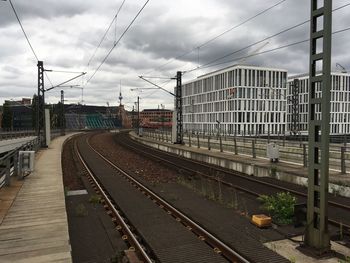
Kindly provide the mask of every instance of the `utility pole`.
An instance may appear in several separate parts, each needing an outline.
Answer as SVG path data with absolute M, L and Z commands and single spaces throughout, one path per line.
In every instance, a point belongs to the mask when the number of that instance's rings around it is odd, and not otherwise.
M 139 137 L 140 135 L 140 107 L 139 109 L 140 103 L 140 99 L 138 95 L 137 100 L 137 108 L 138 114 L 137 129 L 137 133 Z
M 46 139 L 45 118 L 45 102 L 44 75 L 44 70 L 43 61 L 38 61 L 37 68 L 38 66 L 38 89 L 37 91 L 38 99 L 36 107 L 36 132 L 39 139 L 42 147 L 47 147 L 46 143 Z
M 60 111 L 61 119 L 61 124 L 60 122 L 61 130 L 61 134 L 62 136 L 65 135 L 65 120 L 64 105 L 64 92 L 65 91 L 61 90 L 61 110 L 60 108 L 61 112 Z
M 182 72 L 180 71 L 178 71 L 176 77 L 176 89 L 175 96 L 176 116 L 177 125 L 176 134 L 176 140 L 175 144 L 183 144 L 183 124 L 182 105 Z
M 292 93 L 291 104 L 292 108 L 291 123 L 292 124 L 291 131 L 292 131 L 294 136 L 298 136 L 296 135 L 299 134 L 300 129 L 299 124 L 300 123 L 299 118 L 299 79 L 293 79 L 295 80 L 291 83 L 290 84 L 292 88 Z
M 316 0 L 311 0 L 310 39 L 310 72 L 309 81 L 310 85 L 309 92 L 309 143 L 308 150 L 309 154 L 308 167 L 308 191 L 307 214 L 307 225 L 305 233 L 305 244 L 309 247 L 316 250 L 319 255 L 325 253 L 330 250 L 330 240 L 328 228 L 328 188 L 329 166 L 329 139 L 330 125 L 331 69 L 332 19 L 332 0 L 322 0 L 323 6 L 318 5 L 320 1 Z M 318 64 L 322 65 L 322 72 L 318 74 L 317 69 Z M 316 96 L 316 89 L 321 89 L 321 96 Z M 323 21 L 323 25 L 319 23 L 319 21 Z M 321 113 L 319 118 L 319 112 Z

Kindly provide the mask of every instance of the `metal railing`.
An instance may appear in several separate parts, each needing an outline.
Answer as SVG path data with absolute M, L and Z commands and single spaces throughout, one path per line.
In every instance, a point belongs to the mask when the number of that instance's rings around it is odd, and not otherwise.
M 4 186 L 9 186 L 10 184 L 10 177 L 13 176 L 18 176 L 19 174 L 19 158 L 18 160 L 19 155 L 19 151 L 30 150 L 37 151 L 40 147 L 39 139 L 37 138 L 36 138 L 32 140 L 17 148 L 13 150 L 8 152 L 0 158 L 0 189 Z
M 270 143 L 276 143 L 279 147 L 279 160 L 299 164 L 307 168 L 308 149 L 306 141 L 298 140 L 288 140 L 288 136 L 283 136 L 270 138 L 266 138 L 251 136 L 214 135 L 195 133 L 188 131 L 184 132 L 184 142 L 187 146 L 223 152 L 228 152 L 237 155 L 244 155 L 256 158 L 267 158 L 266 154 L 267 144 Z M 346 173 L 347 169 L 350 165 L 350 146 L 348 146 L 340 140 L 343 143 L 334 143 L 330 144 L 330 151 L 329 155 L 330 163 L 330 169 L 339 170 L 342 174 Z M 143 129 L 143 136 L 151 138 L 155 140 L 166 142 L 171 142 L 171 131 L 165 130 Z
M 0 141 L 3 140 L 13 139 L 20 138 L 24 137 L 35 136 L 36 134 L 34 130 L 10 130 L 6 131 L 2 130 L 1 132 L 0 130 Z

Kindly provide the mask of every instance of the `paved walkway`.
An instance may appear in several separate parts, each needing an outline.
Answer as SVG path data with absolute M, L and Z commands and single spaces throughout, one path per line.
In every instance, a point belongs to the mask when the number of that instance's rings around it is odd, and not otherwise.
M 18 191 L 13 202 L 10 199 L 0 203 L 0 207 L 9 207 L 8 211 L 0 210 L 4 216 L 2 221 L 0 216 L 0 262 L 24 262 L 28 263 L 53 262 L 71 262 L 71 248 L 69 240 L 68 226 L 65 202 L 61 163 L 61 150 L 63 142 L 68 136 L 63 137 L 59 137 L 52 141 L 48 149 L 40 151 L 36 156 L 35 171 L 24 180 L 23 184 L 16 184 Z M 7 191 L 14 195 L 15 189 L 8 189 L 4 188 L 0 190 L 0 202 L 4 195 L 3 191 Z
M 284 172 L 293 176 L 297 176 L 307 178 L 308 176 L 308 168 L 303 166 L 302 164 L 296 163 L 291 162 L 281 161 L 277 163 L 271 163 L 269 159 L 260 157 L 254 158 L 250 156 L 245 154 L 241 154 L 235 155 L 234 153 L 225 151 L 221 152 L 215 149 L 209 150 L 205 148 L 197 148 L 196 144 L 192 145 L 192 147 L 185 145 L 181 145 L 173 144 L 169 142 L 165 142 L 157 140 L 147 137 L 138 137 L 134 132 L 130 132 L 132 136 L 139 138 L 139 140 L 147 141 L 161 145 L 165 145 L 169 147 L 181 150 L 184 150 L 207 156 L 210 156 L 239 163 L 246 164 L 254 164 L 255 167 L 259 167 L 267 169 L 275 168 L 279 171 Z M 331 183 L 339 184 L 350 185 L 350 178 L 349 174 L 341 174 L 341 172 L 333 170 L 330 170 L 329 179 Z

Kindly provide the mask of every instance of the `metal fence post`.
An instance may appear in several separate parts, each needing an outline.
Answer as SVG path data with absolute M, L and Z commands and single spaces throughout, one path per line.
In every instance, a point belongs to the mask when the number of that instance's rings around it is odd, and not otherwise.
M 285 145 L 286 136 L 284 132 L 283 139 L 283 148 Z
M 200 148 L 200 144 L 199 133 L 197 133 L 197 147 Z
M 237 147 L 237 141 L 235 136 L 234 141 L 234 152 L 236 156 L 238 154 Z
M 222 138 L 220 134 L 219 138 L 220 146 L 220 152 L 224 152 L 223 151 Z
M 343 174 L 347 173 L 346 172 L 345 157 L 346 147 L 341 147 L 341 173 Z
M 208 150 L 211 150 L 210 140 L 210 136 L 208 136 Z
M 6 163 L 6 169 L 5 180 L 5 184 L 3 185 L 7 186 L 10 186 L 10 176 L 11 162 L 10 158 L 7 158 Z
M 307 157 L 306 148 L 306 144 L 303 144 L 303 166 L 306 167 L 307 167 Z
M 191 147 L 191 134 L 189 132 L 188 136 L 189 140 L 189 147 Z
M 256 141 L 252 140 L 252 157 L 255 158 L 256 158 L 256 153 L 255 142 Z
M 18 176 L 18 152 L 16 152 L 13 157 L 13 161 L 14 171 L 13 176 Z

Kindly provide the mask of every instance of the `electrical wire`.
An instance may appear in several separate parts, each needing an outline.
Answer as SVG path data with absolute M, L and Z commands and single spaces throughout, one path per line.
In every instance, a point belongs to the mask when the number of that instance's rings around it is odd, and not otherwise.
M 226 58 L 238 53 L 254 46 L 261 43 L 276 37 L 289 31 L 299 27 L 306 24 L 310 22 L 310 19 L 309 19 L 285 29 L 279 32 L 255 42 L 246 46 L 242 48 L 229 53 L 225 55 L 215 59 L 200 66 L 187 71 L 185 72 L 191 72 L 196 70 L 197 69 L 212 67 L 208 65 L 210 65 L 225 58 Z M 334 12 L 344 8 L 348 6 L 350 6 L 350 3 L 347 3 L 332 10 L 332 12 Z M 213 65 L 214 66 L 222 64 L 226 64 L 224 63 L 218 63 Z M 245 58 L 245 55 L 244 57 L 241 58 Z
M 114 44 L 105 57 L 97 68 L 92 75 L 87 81 L 85 85 L 86 86 L 96 74 L 99 70 L 101 67 L 105 62 L 114 49 L 119 43 L 124 36 L 130 28 L 137 18 L 141 13 L 146 6 L 150 0 L 147 0 L 142 7 L 138 12 L 136 15 L 132 20 L 124 31 L 119 38 Z
M 249 18 L 234 26 L 215 36 L 210 39 L 207 40 L 201 44 L 190 50 L 174 58 L 163 64 L 151 71 L 145 74 L 149 74 L 157 70 L 162 68 L 167 65 L 171 63 L 175 60 L 177 60 L 191 53 L 196 50 L 201 48 L 212 42 L 235 29 L 236 29 L 254 19 L 260 16 L 283 3 L 288 0 L 282 0 L 263 10 Z
M 9 0 L 10 4 L 18 22 L 27 41 L 29 45 L 31 50 L 35 57 L 37 61 L 39 61 L 38 57 L 26 33 L 19 17 L 13 4 L 11 0 Z
M 11 0 L 9 0 L 11 7 L 14 13 L 19 24 L 24 35 L 31 50 L 36 59 L 36 61 L 39 61 L 39 59 L 28 37 L 26 32 L 25 31 L 20 19 L 16 10 Z M 52 87 L 53 85 L 48 75 L 47 76 L 47 72 L 44 72 L 45 75 Z
M 257 53 L 248 55 L 246 56 L 238 57 L 232 60 L 219 63 L 212 65 L 204 66 L 206 67 L 194 68 L 192 69 L 184 72 L 184 74 L 187 73 L 189 73 L 197 70 L 201 68 L 202 69 L 216 66 L 231 63 L 241 59 L 248 58 L 264 54 L 279 50 L 293 46 L 300 44 L 305 43 L 310 41 L 310 39 L 307 39 L 303 40 L 288 44 L 284 45 L 271 49 Z M 346 28 L 339 30 L 333 32 L 332 35 L 341 33 L 350 30 L 350 27 Z
M 88 62 L 87 66 L 88 68 L 92 60 L 95 56 L 97 51 L 100 47 L 104 40 L 107 34 L 112 26 L 114 22 L 117 18 L 126 0 L 123 0 L 123 1 L 118 10 L 116 14 L 113 18 L 104 34 L 98 45 L 94 51 L 94 52 L 90 58 Z

